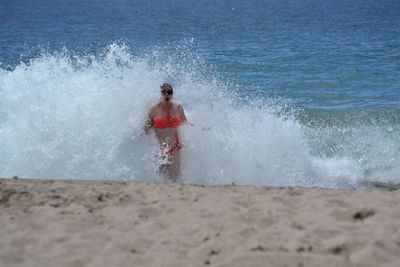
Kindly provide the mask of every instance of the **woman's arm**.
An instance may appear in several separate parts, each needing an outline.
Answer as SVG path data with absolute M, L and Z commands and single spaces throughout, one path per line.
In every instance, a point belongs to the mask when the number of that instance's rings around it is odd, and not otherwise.
M 153 127 L 153 109 L 152 107 L 148 113 L 148 117 L 146 121 L 144 126 L 144 130 L 145 134 L 148 134 L 150 129 Z
M 183 107 L 180 105 L 178 105 L 179 115 L 180 113 L 180 118 L 182 123 L 187 124 L 191 126 L 193 126 L 195 125 L 189 122 L 188 121 L 185 114 Z
M 182 106 L 179 104 L 178 107 L 179 112 L 181 121 L 183 123 L 187 123 L 187 119 L 184 111 Z

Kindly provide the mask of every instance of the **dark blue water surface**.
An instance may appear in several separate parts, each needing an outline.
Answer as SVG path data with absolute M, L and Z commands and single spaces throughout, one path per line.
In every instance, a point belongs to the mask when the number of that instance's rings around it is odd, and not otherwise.
M 268 96 L 277 96 L 289 99 L 296 105 L 308 109 L 325 109 L 338 108 L 343 109 L 366 108 L 397 108 L 400 100 L 400 1 L 392 0 L 375 1 L 365 0 L 346 1 L 294 0 L 240 1 L 234 0 L 206 1 L 182 0 L 160 1 L 105 1 L 97 0 L 71 1 L 47 0 L 27 1 L 12 1 L 0 0 L 0 60 L 2 69 L 13 68 L 21 61 L 28 61 L 44 51 L 52 53 L 67 49 L 69 53 L 84 54 L 96 53 L 112 43 L 124 43 L 139 54 L 149 52 L 156 46 L 176 47 L 183 42 L 192 41 L 191 49 L 226 78 L 243 88 L 242 94 L 254 92 Z

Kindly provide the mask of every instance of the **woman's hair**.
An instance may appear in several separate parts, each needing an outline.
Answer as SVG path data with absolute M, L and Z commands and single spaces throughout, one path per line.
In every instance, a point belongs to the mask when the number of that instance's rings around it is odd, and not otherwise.
M 167 83 L 162 84 L 160 87 L 162 90 L 168 90 L 168 89 L 172 90 L 173 89 L 171 84 Z

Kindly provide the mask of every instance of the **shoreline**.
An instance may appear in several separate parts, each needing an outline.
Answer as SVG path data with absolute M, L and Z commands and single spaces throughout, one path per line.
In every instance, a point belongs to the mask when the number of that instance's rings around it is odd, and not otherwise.
M 397 266 L 400 259 L 400 210 L 398 206 L 400 199 L 400 190 L 364 188 L 358 189 L 339 189 L 292 187 L 262 187 L 247 185 L 225 185 L 209 186 L 155 182 L 19 179 L 0 179 L 0 222 L 2 226 L 0 233 L 0 266 L 128 266 L 209 266 L 279 266 Z

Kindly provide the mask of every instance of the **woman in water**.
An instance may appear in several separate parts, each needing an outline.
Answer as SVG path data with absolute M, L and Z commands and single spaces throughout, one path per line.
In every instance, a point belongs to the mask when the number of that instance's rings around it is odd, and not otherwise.
M 180 140 L 178 127 L 183 123 L 187 123 L 187 119 L 181 105 L 172 101 L 173 95 L 173 88 L 169 83 L 165 83 L 160 86 L 162 96 L 160 101 L 151 107 L 144 128 L 145 133 L 148 134 L 151 128 L 154 128 L 156 136 L 160 145 L 161 151 L 160 160 L 166 161 L 160 165 L 160 173 L 166 174 L 169 179 L 176 182 L 180 177 L 181 161 L 181 157 L 180 150 L 183 146 Z

